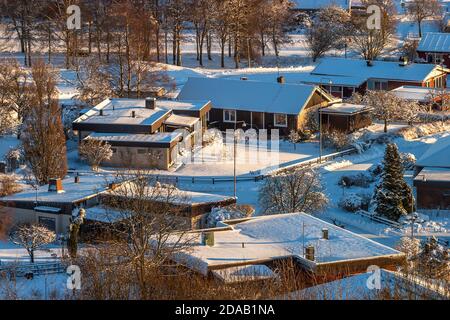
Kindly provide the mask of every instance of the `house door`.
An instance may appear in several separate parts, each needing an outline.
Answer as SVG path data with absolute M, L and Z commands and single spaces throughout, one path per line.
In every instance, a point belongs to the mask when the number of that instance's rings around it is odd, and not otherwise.
M 251 119 L 252 117 L 252 122 L 251 124 L 253 129 L 263 129 L 265 128 L 264 123 L 264 113 L 258 112 L 252 112 Z

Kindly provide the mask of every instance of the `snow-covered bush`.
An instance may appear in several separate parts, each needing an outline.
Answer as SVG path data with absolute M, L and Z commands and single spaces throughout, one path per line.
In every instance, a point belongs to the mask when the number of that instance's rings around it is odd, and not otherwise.
M 13 175 L 0 174 L 0 195 L 1 197 L 6 196 L 17 193 L 21 191 L 21 187 L 20 186 L 17 182 L 17 176 Z
M 350 138 L 346 133 L 336 130 L 331 130 L 323 133 L 323 142 L 326 148 L 332 148 L 338 150 L 343 150 L 348 148 L 351 146 L 351 142 Z
M 342 198 L 338 203 L 339 207 L 347 211 L 352 212 L 356 212 L 360 210 L 368 210 L 369 205 L 371 200 L 371 196 L 364 194 L 357 194 L 351 193 Z
M 355 186 L 358 187 L 367 188 L 369 187 L 371 183 L 375 182 L 375 181 L 374 177 L 370 174 L 366 173 L 356 173 L 358 174 L 347 176 L 343 176 L 340 180 L 338 184 L 342 186 L 349 187 Z
M 214 128 L 206 130 L 203 136 L 203 143 L 205 146 L 208 145 L 212 145 L 217 143 L 221 143 L 223 142 L 223 138 L 222 134 L 218 129 Z
M 414 170 L 414 169 L 416 162 L 416 158 L 414 154 L 408 153 L 401 153 L 400 155 L 402 164 L 404 168 L 404 170 Z
M 217 226 L 217 223 L 222 221 L 236 219 L 244 218 L 248 216 L 248 212 L 246 212 L 235 206 L 231 206 L 227 207 L 218 207 L 212 208 L 212 211 L 207 215 L 206 222 L 206 227 L 209 228 L 213 228 Z
M 363 153 L 369 149 L 371 145 L 370 143 L 366 141 L 357 140 L 352 142 L 351 143 L 350 145 L 355 148 L 358 154 L 362 154 Z
M 437 122 L 427 123 L 405 128 L 399 130 L 399 134 L 406 140 L 411 140 L 430 135 L 439 133 L 450 130 L 450 121 L 443 122 L 441 121 L 435 121 Z

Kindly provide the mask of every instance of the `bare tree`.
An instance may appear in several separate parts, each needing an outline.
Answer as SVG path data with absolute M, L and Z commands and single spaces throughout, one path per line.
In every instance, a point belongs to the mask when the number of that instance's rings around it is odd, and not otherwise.
M 67 171 L 66 142 L 61 119 L 60 109 L 55 94 L 55 72 L 40 59 L 34 65 L 32 70 L 33 80 L 31 87 L 30 98 L 32 107 L 25 121 L 25 128 L 22 136 L 22 140 L 24 148 L 25 160 L 30 167 L 37 180 L 41 183 L 48 183 L 49 179 L 58 177 L 63 178 Z
M 342 47 L 345 42 L 345 37 L 347 36 L 350 17 L 348 12 L 338 7 L 328 7 L 319 11 L 318 15 L 310 20 L 307 32 L 307 39 L 313 60 L 314 61 L 330 50 L 335 48 Z
M 360 54 L 366 60 L 375 60 L 391 42 L 396 29 L 396 24 L 395 15 L 396 11 L 395 6 L 392 0 L 365 0 L 363 1 L 366 6 L 371 5 L 377 5 L 381 10 L 381 24 L 379 29 L 377 27 L 369 29 L 367 24 L 368 18 L 368 14 L 354 15 L 352 17 L 352 26 L 351 35 L 352 45 Z
M 149 275 L 155 272 L 159 272 L 168 264 L 174 254 L 188 249 L 192 244 L 192 239 L 186 231 L 190 229 L 190 225 L 184 216 L 183 208 L 178 205 L 186 200 L 186 196 L 173 185 L 165 185 L 155 181 L 143 170 L 135 170 L 123 173 L 114 178 L 112 182 L 121 184 L 103 197 L 102 204 L 108 207 L 112 223 L 108 227 L 109 232 L 114 235 L 114 239 L 107 242 L 113 252 L 117 254 L 116 258 L 119 263 L 128 267 L 135 277 L 140 299 L 148 299 L 152 285 L 148 281 Z
M 425 19 L 441 15 L 442 11 L 441 6 L 438 0 L 413 0 L 407 3 L 407 10 L 410 16 L 418 23 L 419 31 L 419 37 L 422 37 L 422 23 Z
M 422 111 L 424 111 L 424 107 L 416 101 L 403 99 L 398 99 L 398 118 L 405 121 L 411 126 L 419 119 L 421 110 Z
M 97 171 L 100 165 L 103 161 L 111 159 L 113 153 L 111 147 L 111 145 L 105 142 L 93 139 L 87 139 L 80 144 L 79 149 L 79 153 L 82 158 L 89 162 L 93 169 L 93 170 Z
M 272 177 L 267 178 L 259 191 L 259 199 L 262 209 L 265 214 L 280 213 L 285 213 L 304 212 L 312 214 L 326 207 L 328 200 L 323 191 L 318 173 L 310 169 L 303 169 L 290 173 L 282 174 Z
M 10 237 L 10 241 L 25 248 L 30 257 L 31 264 L 35 262 L 34 255 L 36 250 L 45 245 L 52 243 L 56 238 L 56 234 L 52 231 L 43 226 L 35 224 L 23 224 L 18 226 L 11 232 Z
M 399 100 L 393 93 L 386 91 L 368 91 L 364 99 L 365 103 L 369 106 L 373 108 L 373 113 L 376 118 L 384 122 L 384 132 L 387 132 L 389 123 L 391 121 L 397 117 L 399 113 L 399 107 L 398 109 Z

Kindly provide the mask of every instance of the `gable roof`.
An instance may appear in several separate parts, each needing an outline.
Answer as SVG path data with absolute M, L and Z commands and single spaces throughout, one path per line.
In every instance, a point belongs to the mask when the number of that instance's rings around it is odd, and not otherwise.
M 294 7 L 292 8 L 299 10 L 317 10 L 330 6 L 337 6 L 342 8 L 348 10 L 351 8 L 352 0 L 294 0 L 293 3 L 294 3 Z
M 296 84 L 281 84 L 273 82 L 263 82 L 247 80 L 236 80 L 212 78 L 189 78 L 187 82 L 179 94 L 178 99 L 187 100 L 211 100 L 213 108 L 272 113 L 282 113 L 296 115 L 300 113 L 318 88 L 312 85 Z M 320 92 L 325 96 L 328 101 L 334 100 L 321 90 Z
M 313 70 L 311 74 L 316 75 L 330 75 L 335 76 L 358 77 L 364 76 L 368 79 L 379 79 L 394 80 L 412 82 L 422 82 L 430 77 L 436 71 L 441 69 L 440 67 L 430 64 L 417 64 L 413 63 L 401 67 L 399 62 L 381 61 L 373 61 L 372 66 L 368 66 L 366 60 L 358 59 L 330 58 L 326 58 L 321 60 L 320 64 Z
M 450 150 L 450 135 L 447 135 L 438 139 L 417 161 L 416 166 L 423 167 L 433 167 L 446 168 L 450 168 L 450 156 L 449 158 Z
M 419 44 L 417 51 L 429 52 L 433 52 L 450 53 L 450 33 L 430 33 L 432 32 L 424 34 L 426 35 L 422 38 Z

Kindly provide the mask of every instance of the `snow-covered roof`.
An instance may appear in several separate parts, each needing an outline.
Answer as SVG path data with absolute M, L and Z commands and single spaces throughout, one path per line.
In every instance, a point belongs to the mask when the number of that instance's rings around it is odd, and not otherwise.
M 170 191 L 171 195 L 170 198 L 170 202 L 177 205 L 190 205 L 207 204 L 211 204 L 218 203 L 234 199 L 233 197 L 201 192 L 197 192 L 185 190 L 174 189 Z M 159 195 L 164 198 L 161 200 L 167 201 L 167 194 L 161 189 L 156 189 L 152 186 L 148 186 L 143 193 L 152 197 L 151 201 L 152 200 L 157 200 Z M 133 183 L 135 182 L 130 181 L 115 189 L 113 194 L 116 196 L 120 196 L 122 192 L 129 197 L 133 195 Z
M 392 90 L 392 93 L 396 95 L 398 97 L 407 100 L 412 100 L 420 102 L 427 102 L 430 100 L 431 94 L 435 93 L 439 93 L 444 90 L 437 91 L 435 88 L 420 87 L 416 86 L 403 86 Z M 446 89 L 446 92 L 450 93 L 450 91 Z
M 450 182 L 450 168 L 423 168 L 425 169 L 421 170 L 419 174 L 415 177 L 414 182 L 428 182 L 426 181 L 435 182 Z
M 250 265 L 246 266 L 240 266 L 222 269 L 212 271 L 212 274 L 217 278 L 225 283 L 232 283 L 252 281 L 264 280 L 276 278 L 277 276 L 270 268 L 264 265 Z
M 364 112 L 370 110 L 370 107 L 369 107 L 365 105 L 360 105 L 345 103 L 337 103 L 328 107 L 320 109 L 321 112 L 326 113 L 348 114 L 354 114 Z
M 315 249 L 315 264 L 331 262 L 343 262 L 348 260 L 392 256 L 401 256 L 400 252 L 351 232 L 340 228 L 307 214 L 299 213 L 293 213 L 252 218 L 248 221 L 233 225 L 231 230 L 214 232 L 215 246 L 206 246 L 200 244 L 201 233 L 192 235 L 196 244 L 188 252 L 177 254 L 174 259 L 205 274 L 210 270 L 223 268 L 229 266 L 259 264 L 279 258 L 295 256 L 306 264 L 310 263 L 305 260 L 303 243 L 306 247 L 312 245 Z M 329 240 L 322 240 L 322 228 L 329 228 Z M 178 241 L 180 237 L 175 237 L 173 241 Z M 302 235 L 303 226 L 305 231 Z
M 296 300 L 373 300 L 380 300 L 387 297 L 384 294 L 389 293 L 391 297 L 394 297 L 398 299 L 409 300 L 439 298 L 439 294 L 424 287 L 411 279 L 406 278 L 400 274 L 383 269 L 380 269 L 380 289 L 368 287 L 368 283 L 375 283 L 371 280 L 374 276 L 374 272 L 369 272 L 351 276 L 345 278 L 322 284 L 284 295 L 281 299 Z
M 351 7 L 352 0 L 293 0 L 294 5 L 294 9 L 303 10 L 317 10 L 330 6 L 336 6 L 349 10 Z
M 274 82 L 265 82 L 246 80 L 236 80 L 213 78 L 189 78 L 179 95 L 178 98 L 182 100 L 210 100 L 214 108 L 240 110 L 247 111 L 273 113 L 281 113 L 297 115 L 302 111 L 304 107 L 317 89 L 315 86 L 300 84 L 281 84 Z
M 417 51 L 428 52 L 450 53 L 450 33 L 437 33 L 431 32 L 425 34 L 422 38 L 418 46 Z
M 172 142 L 177 141 L 182 137 L 182 134 L 178 132 L 171 132 L 169 133 L 141 134 L 114 133 L 109 133 L 105 134 L 101 133 L 94 133 L 90 134 L 87 138 L 91 138 L 97 140 L 113 143 L 126 142 L 154 143 L 159 143 L 168 144 Z
M 102 102 L 90 110 L 73 122 L 78 123 L 82 122 L 92 124 L 146 125 L 146 126 L 154 124 L 162 119 L 169 117 L 173 110 L 194 111 L 199 111 L 208 106 L 209 101 L 191 101 L 157 100 L 155 109 L 149 109 L 145 107 L 146 103 L 145 99 L 121 99 L 108 99 Z M 104 114 L 100 116 L 100 110 Z
M 416 166 L 421 167 L 431 167 L 446 168 L 450 168 L 450 134 L 440 138 L 432 145 L 429 148 L 416 162 Z
M 435 74 L 439 69 L 439 67 L 431 64 L 417 64 L 413 63 L 401 67 L 399 62 L 381 61 L 372 61 L 372 66 L 368 66 L 366 60 L 356 59 L 330 58 L 324 58 L 312 72 L 312 74 L 317 75 L 328 76 L 364 77 L 367 79 L 380 79 L 413 82 L 422 82 Z
M 49 192 L 48 185 L 40 186 L 37 191 L 31 187 L 27 188 L 16 194 L 0 198 L 0 201 L 10 202 L 8 201 L 17 202 L 35 202 L 37 198 L 37 203 L 72 203 L 91 198 L 107 190 L 108 186 L 105 175 L 82 175 L 80 178 L 80 183 L 74 183 L 74 177 L 66 177 L 62 182 L 64 192 L 60 193 L 54 192 Z M 41 205 L 37 208 L 49 208 Z
M 169 125 L 182 126 L 186 126 L 190 127 L 196 124 L 201 119 L 194 117 L 180 115 L 176 115 L 174 114 L 164 121 L 165 124 Z
M 305 71 L 284 71 L 279 74 L 284 77 L 286 83 L 297 84 L 310 84 L 323 85 L 327 86 L 330 85 L 354 87 L 358 87 L 365 83 L 367 79 L 363 77 L 327 76 L 315 75 Z M 269 82 L 276 82 L 277 78 L 277 74 L 273 72 L 264 73 L 260 72 L 252 74 L 247 74 L 244 76 L 251 80 Z M 233 78 L 237 79 L 242 76 L 240 75 L 225 76 L 224 78 L 233 79 Z
M 88 220 L 96 222 L 109 223 L 113 223 L 118 222 L 126 218 L 128 216 L 123 212 L 121 212 L 114 209 L 103 206 L 96 206 L 94 207 L 86 208 L 86 214 L 85 219 Z

